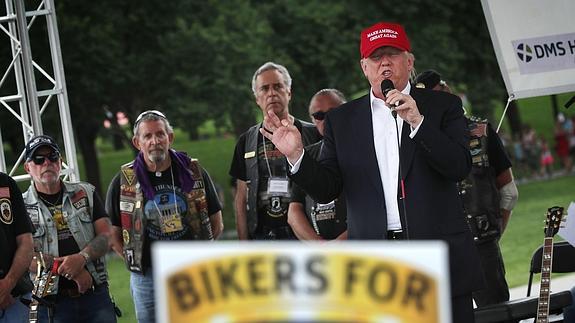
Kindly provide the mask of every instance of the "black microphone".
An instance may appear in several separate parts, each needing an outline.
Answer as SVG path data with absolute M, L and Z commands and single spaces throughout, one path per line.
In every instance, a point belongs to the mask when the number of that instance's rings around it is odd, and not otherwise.
M 383 94 L 385 98 L 389 92 L 390 91 L 394 89 L 395 89 L 393 82 L 389 79 L 384 79 L 381 84 L 381 88 L 382 94 Z M 397 113 L 393 108 L 392 110 L 392 114 L 393 118 L 396 118 L 397 117 Z M 400 100 L 394 103 L 396 107 L 403 103 Z

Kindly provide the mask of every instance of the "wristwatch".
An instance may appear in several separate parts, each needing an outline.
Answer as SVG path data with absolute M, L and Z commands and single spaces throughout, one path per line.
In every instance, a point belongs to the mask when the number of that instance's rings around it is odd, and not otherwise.
M 85 261 L 85 266 L 90 260 L 90 255 L 86 252 L 82 250 L 78 253 L 83 257 Z

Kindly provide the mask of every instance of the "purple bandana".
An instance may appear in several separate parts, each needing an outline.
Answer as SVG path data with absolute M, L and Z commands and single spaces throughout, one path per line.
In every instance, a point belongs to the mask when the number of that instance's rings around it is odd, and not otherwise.
M 176 151 L 170 148 L 169 152 L 172 162 L 172 167 L 176 166 L 181 189 L 184 192 L 189 192 L 192 190 L 194 183 L 189 167 L 191 162 L 186 153 Z M 155 193 L 154 189 L 152 186 L 147 172 L 148 172 L 144 158 L 143 153 L 139 152 L 134 162 L 133 166 L 138 180 L 145 197 L 148 200 L 153 200 Z

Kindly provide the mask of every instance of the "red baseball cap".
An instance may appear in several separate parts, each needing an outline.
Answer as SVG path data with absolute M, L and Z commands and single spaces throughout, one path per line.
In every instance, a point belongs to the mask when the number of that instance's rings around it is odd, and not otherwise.
M 360 49 L 361 57 L 364 58 L 368 57 L 373 51 L 380 47 L 389 46 L 397 48 L 404 51 L 411 51 L 410 43 L 404 29 L 401 25 L 394 23 L 380 22 L 365 29 L 361 32 Z

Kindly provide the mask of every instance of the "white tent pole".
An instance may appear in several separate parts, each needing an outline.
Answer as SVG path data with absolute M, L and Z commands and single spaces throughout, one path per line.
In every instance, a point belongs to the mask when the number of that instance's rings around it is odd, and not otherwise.
M 508 98 L 507 103 L 505 107 L 502 115 L 497 128 L 496 131 L 498 134 L 505 116 L 508 108 L 511 102 L 514 98 L 515 97 L 514 94 L 510 94 Z

